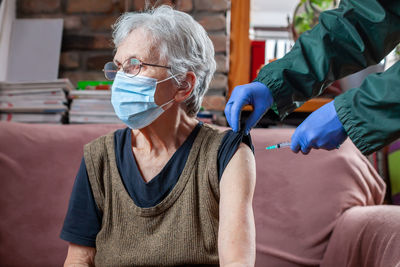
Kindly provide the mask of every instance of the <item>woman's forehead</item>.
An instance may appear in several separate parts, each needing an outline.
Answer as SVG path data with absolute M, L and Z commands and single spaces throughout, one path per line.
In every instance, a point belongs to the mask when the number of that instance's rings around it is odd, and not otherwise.
M 136 29 L 131 31 L 118 47 L 114 60 L 120 63 L 132 57 L 138 58 L 140 60 L 144 62 L 152 61 L 153 60 L 159 58 L 159 52 L 156 45 L 152 43 L 152 38 L 150 38 L 148 33 L 141 29 Z

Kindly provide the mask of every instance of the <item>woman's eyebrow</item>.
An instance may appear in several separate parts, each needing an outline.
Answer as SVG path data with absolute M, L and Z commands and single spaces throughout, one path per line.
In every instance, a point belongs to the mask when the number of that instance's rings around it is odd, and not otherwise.
M 132 54 L 127 58 L 135 58 L 140 60 L 144 60 L 144 58 L 136 54 Z
M 123 62 L 125 63 L 126 61 L 130 59 L 135 58 L 141 61 L 141 62 L 145 62 L 147 61 L 143 61 L 143 58 L 137 55 L 133 54 L 132 54 L 127 57 L 126 58 Z M 114 59 L 114 63 L 117 65 L 121 65 L 124 64 L 118 61 L 118 60 Z

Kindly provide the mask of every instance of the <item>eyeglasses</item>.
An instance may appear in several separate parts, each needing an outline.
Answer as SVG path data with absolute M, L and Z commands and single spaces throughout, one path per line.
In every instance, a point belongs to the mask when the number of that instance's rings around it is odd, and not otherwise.
M 154 64 L 145 63 L 136 58 L 129 58 L 122 64 L 122 71 L 127 75 L 130 77 L 133 77 L 139 74 L 141 70 L 142 66 L 146 66 L 159 67 L 164 68 L 171 69 L 171 67 Z M 114 80 L 116 76 L 116 74 L 121 68 L 121 67 L 117 66 L 114 62 L 107 62 L 104 66 L 103 71 L 106 78 L 106 79 L 110 80 Z

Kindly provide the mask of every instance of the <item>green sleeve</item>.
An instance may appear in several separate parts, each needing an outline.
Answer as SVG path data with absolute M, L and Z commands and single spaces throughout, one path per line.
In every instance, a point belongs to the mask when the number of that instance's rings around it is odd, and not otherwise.
M 367 76 L 360 88 L 354 88 L 336 97 L 334 103 L 339 119 L 342 123 L 348 135 L 352 141 L 362 153 L 367 155 L 379 149 L 400 137 L 400 62 L 398 62 L 385 72 Z
M 336 80 L 365 68 L 370 65 L 379 63 L 400 41 L 400 1 L 396 0 L 342 0 L 338 8 L 321 13 L 318 24 L 311 30 L 302 34 L 290 52 L 282 58 L 266 65 L 260 72 L 255 80 L 263 83 L 270 89 L 274 99 L 273 109 L 278 113 L 281 119 L 301 105 L 307 100 L 322 93 L 324 89 Z

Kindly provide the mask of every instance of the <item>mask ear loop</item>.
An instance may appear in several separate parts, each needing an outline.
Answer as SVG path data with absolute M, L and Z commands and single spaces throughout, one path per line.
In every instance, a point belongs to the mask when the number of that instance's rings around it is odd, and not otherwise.
M 176 81 L 175 77 L 178 76 L 176 74 L 171 76 L 170 76 L 160 81 L 157 81 L 156 84 L 158 84 L 171 79 L 174 78 Z
M 160 81 L 157 81 L 156 84 L 158 84 L 168 80 L 174 78 L 177 83 L 179 81 L 175 78 L 180 74 L 175 74 L 171 76 L 164 79 Z M 186 81 L 184 81 L 185 85 L 186 86 L 179 86 L 179 88 L 186 89 L 190 87 L 190 83 Z M 160 106 L 162 108 L 167 105 L 174 101 L 175 100 L 173 97 L 172 99 L 165 103 Z
M 177 79 L 175 79 L 176 75 L 171 75 L 173 76 L 170 76 L 160 81 L 157 81 L 156 84 L 158 84 L 171 79 L 174 78 L 175 80 Z M 161 105 L 160 104 L 160 108 L 162 108 L 167 105 L 174 101 L 175 100 L 173 97 L 172 99 Z
M 172 99 L 168 101 L 160 106 L 162 108 L 167 105 L 174 101 L 175 100 L 173 97 Z

